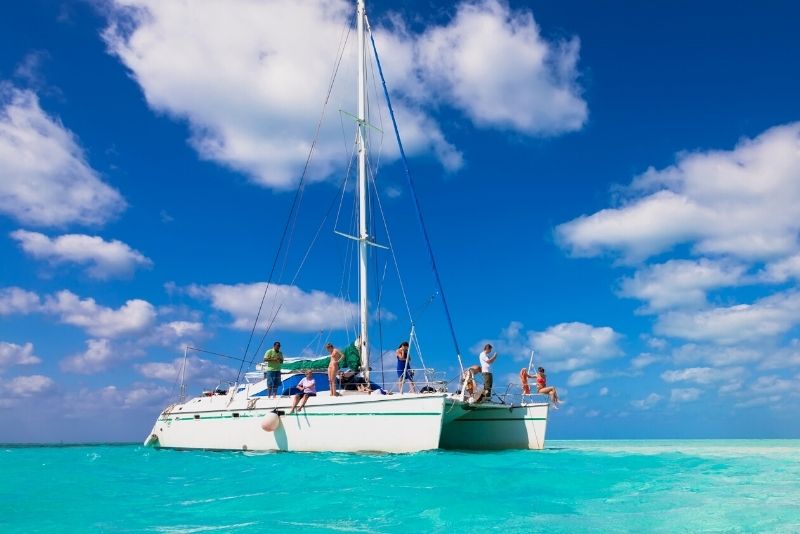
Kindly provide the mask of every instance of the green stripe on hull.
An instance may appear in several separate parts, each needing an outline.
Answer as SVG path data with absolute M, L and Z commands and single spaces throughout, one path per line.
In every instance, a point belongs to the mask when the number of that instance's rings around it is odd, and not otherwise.
M 545 421 L 548 419 L 545 417 L 527 417 L 525 418 L 484 418 L 462 419 L 456 419 L 452 422 L 476 422 L 499 421 L 526 421 L 530 420 L 535 421 Z
M 294 417 L 304 416 L 308 417 L 325 416 L 438 416 L 442 414 L 437 412 L 381 413 L 307 413 L 284 414 L 285 417 L 296 416 Z M 206 416 L 202 416 L 198 418 L 193 417 L 176 417 L 174 421 L 186 421 L 216 419 L 235 419 L 257 417 L 261 417 L 271 412 L 264 412 L 266 413 L 255 415 L 241 415 L 237 417 L 230 415 Z M 161 422 L 167 422 L 169 419 L 165 419 Z

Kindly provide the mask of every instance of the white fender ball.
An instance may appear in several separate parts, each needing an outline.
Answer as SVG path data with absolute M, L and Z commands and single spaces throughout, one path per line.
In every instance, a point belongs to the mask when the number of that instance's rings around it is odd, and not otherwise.
M 276 413 L 270 412 L 265 415 L 261 422 L 261 427 L 264 431 L 268 432 L 272 432 L 276 430 L 280 423 L 280 418 Z

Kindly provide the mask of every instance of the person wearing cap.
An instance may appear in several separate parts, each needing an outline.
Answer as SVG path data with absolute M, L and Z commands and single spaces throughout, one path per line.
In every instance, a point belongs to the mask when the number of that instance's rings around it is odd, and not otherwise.
M 281 367 L 284 360 L 283 354 L 281 351 L 281 342 L 275 341 L 271 349 L 267 350 L 264 356 L 263 360 L 266 365 L 266 374 L 268 397 L 277 397 L 278 390 L 281 385 Z

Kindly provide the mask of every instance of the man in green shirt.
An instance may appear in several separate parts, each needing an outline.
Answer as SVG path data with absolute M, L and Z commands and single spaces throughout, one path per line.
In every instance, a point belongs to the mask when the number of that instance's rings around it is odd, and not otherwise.
M 264 356 L 264 362 L 266 365 L 266 371 L 265 375 L 267 382 L 268 397 L 276 397 L 281 383 L 281 367 L 284 360 L 283 354 L 280 350 L 281 346 L 280 342 L 276 341 L 271 349 L 267 350 Z

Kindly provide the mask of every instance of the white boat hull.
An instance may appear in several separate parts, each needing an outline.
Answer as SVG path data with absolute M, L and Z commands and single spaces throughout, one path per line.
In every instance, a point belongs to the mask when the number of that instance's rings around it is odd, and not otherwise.
M 300 413 L 289 414 L 291 398 L 270 399 L 266 398 L 231 400 L 226 396 L 199 397 L 170 407 L 161 414 L 145 444 L 166 448 L 191 449 L 270 451 L 377 451 L 403 453 L 437 449 L 439 445 L 446 398 L 445 394 L 411 394 L 384 396 L 361 394 L 354 394 L 337 397 L 319 396 L 311 398 Z M 276 429 L 270 432 L 262 429 L 261 423 L 274 409 L 284 412 Z
M 532 403 L 512 406 L 486 403 L 478 404 L 470 404 L 458 402 L 453 408 L 443 426 L 439 447 L 447 449 L 499 450 L 506 449 L 532 449 L 539 450 L 544 448 L 549 405 L 545 403 Z

